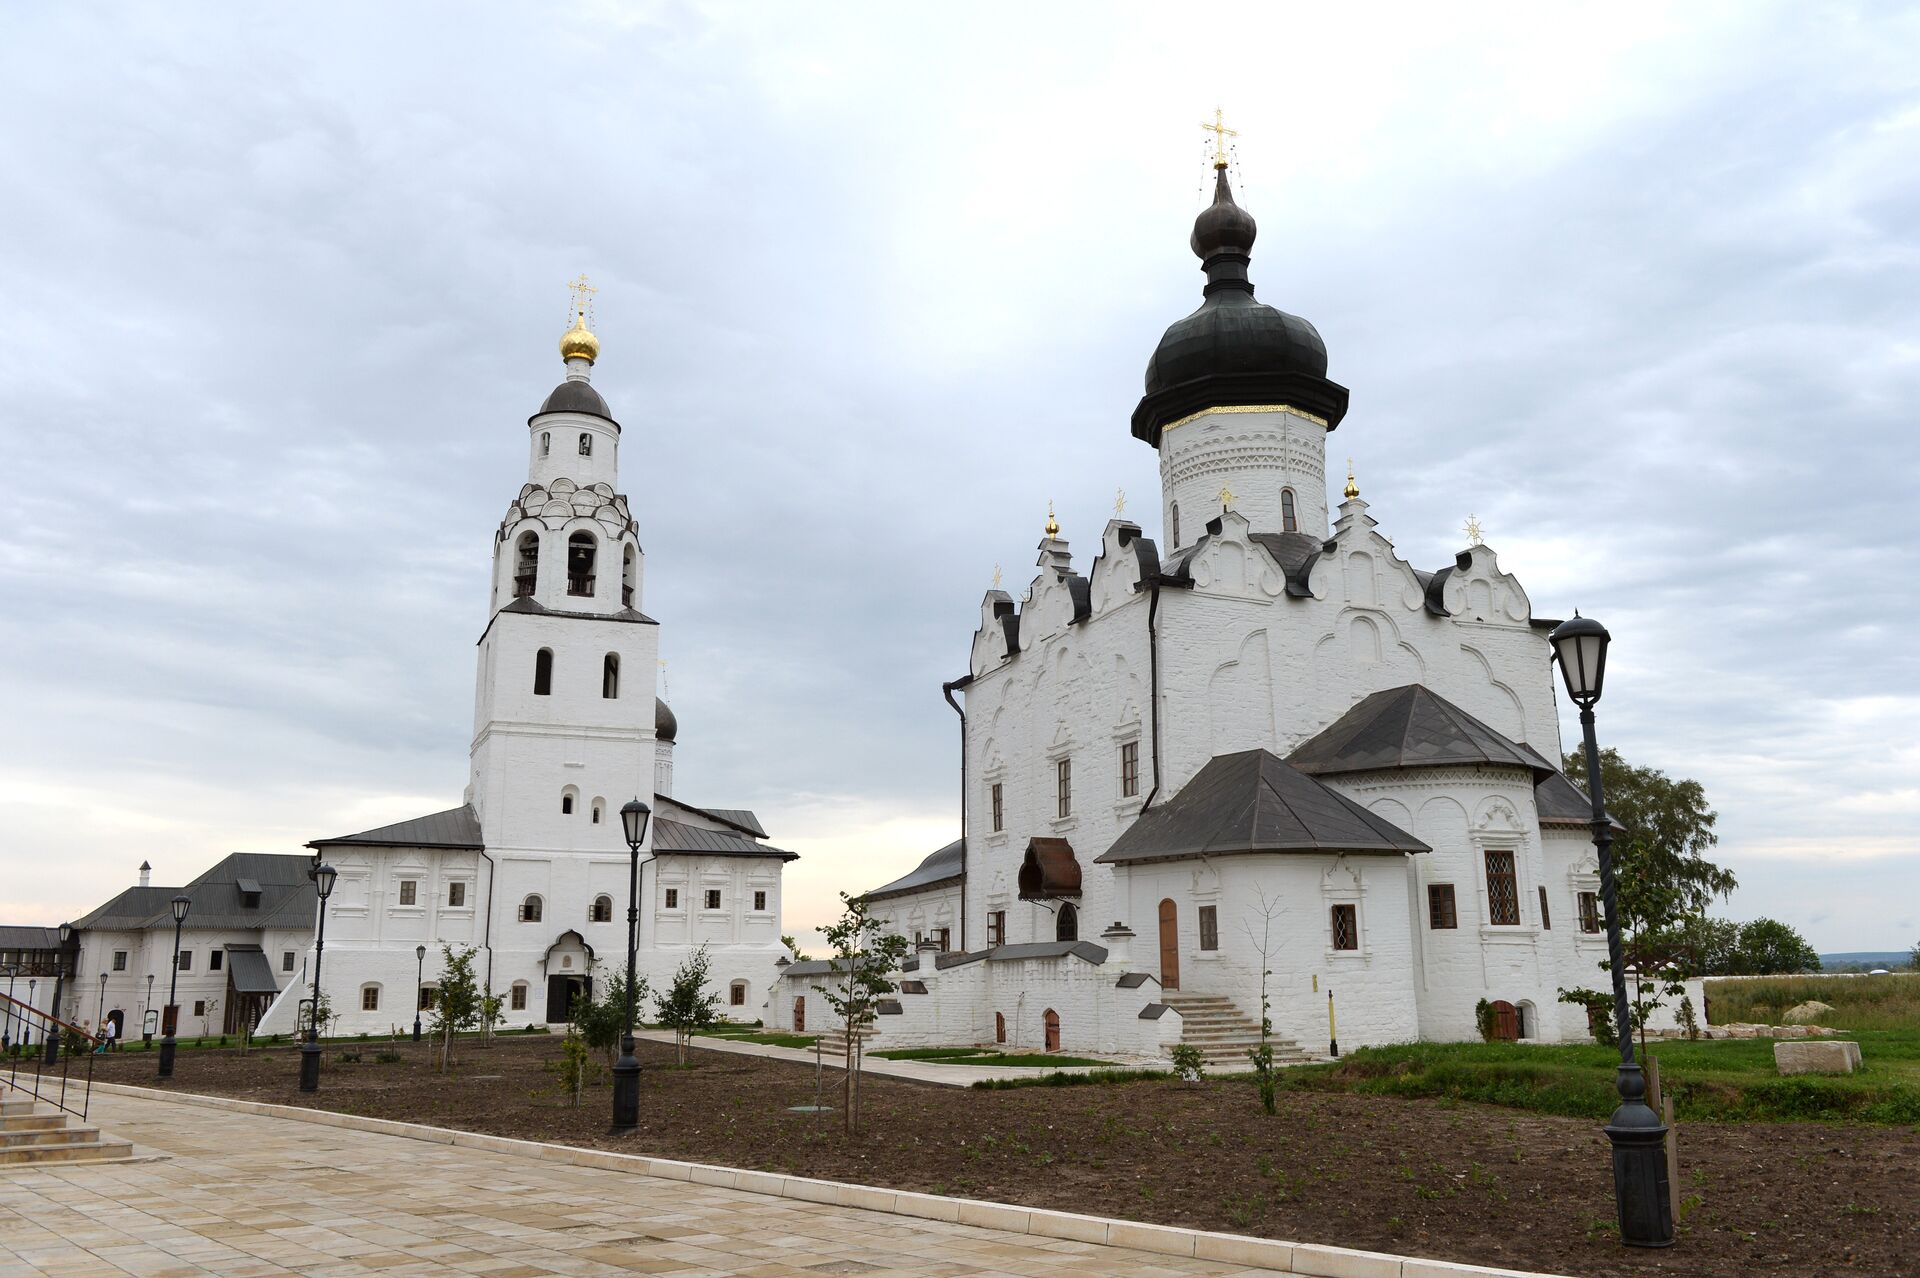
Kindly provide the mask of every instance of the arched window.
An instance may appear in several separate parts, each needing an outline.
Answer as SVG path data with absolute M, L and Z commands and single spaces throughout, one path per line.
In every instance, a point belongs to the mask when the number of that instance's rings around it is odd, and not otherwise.
M 592 596 L 595 592 L 595 572 L 596 544 L 593 535 L 584 531 L 577 531 L 569 537 L 567 554 L 568 594 L 574 596 Z
M 633 607 L 636 586 L 637 570 L 637 552 L 631 544 L 624 548 L 623 562 L 622 607 Z
M 551 695 L 553 656 L 551 649 L 541 648 L 536 655 L 534 682 L 534 694 L 540 696 Z
M 1056 917 L 1056 941 L 1076 941 L 1078 937 L 1077 912 L 1076 907 L 1069 902 L 1063 902 Z
M 619 656 L 614 653 L 607 653 L 603 660 L 603 684 L 602 691 L 603 699 L 617 699 L 619 695 L 619 683 L 620 665 Z
M 1283 488 L 1281 494 L 1281 505 L 1283 532 L 1298 532 L 1298 525 L 1294 492 L 1289 488 Z
M 540 456 L 544 458 L 550 455 L 551 436 L 551 432 L 542 432 L 540 443 Z
M 529 530 L 521 535 L 517 543 L 514 582 L 514 596 L 525 597 L 534 595 L 537 582 L 539 547 L 539 539 L 536 532 Z
M 578 439 L 578 451 L 580 456 L 590 456 L 592 452 L 592 437 L 590 433 L 580 432 Z
M 613 915 L 613 905 L 610 896 L 603 894 L 594 898 L 590 912 L 589 921 L 597 923 L 611 922 Z
M 519 911 L 519 921 L 524 922 L 536 923 L 542 921 L 544 905 L 542 898 L 537 895 L 529 895 L 521 904 Z
M 596 797 L 591 803 L 591 824 L 601 824 L 604 817 L 604 799 Z
M 561 811 L 563 815 L 571 815 L 574 811 L 578 791 L 572 786 L 564 787 L 561 802 Z
M 744 1007 L 747 1001 L 748 983 L 743 980 L 737 980 L 731 983 L 729 1000 L 730 1006 L 739 1007 Z
M 1177 549 L 1180 544 L 1180 516 L 1177 502 L 1171 505 L 1171 524 L 1170 549 Z

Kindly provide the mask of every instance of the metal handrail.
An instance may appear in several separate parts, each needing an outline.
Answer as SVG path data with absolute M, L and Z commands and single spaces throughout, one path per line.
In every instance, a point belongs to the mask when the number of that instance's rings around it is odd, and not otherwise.
M 5 1027 L 0 1033 L 6 1044 L 7 1080 L 9 1087 L 85 1120 L 90 1104 L 94 1049 L 101 1038 L 13 996 L 0 993 L 0 1008 L 5 1014 Z M 57 1083 L 45 1064 L 43 1047 L 49 1035 L 59 1035 L 69 1046 L 75 1038 L 83 1042 L 86 1061 L 84 1078 L 76 1082 L 72 1077 L 73 1051 L 59 1052 Z M 78 1092 L 77 1106 L 69 1100 L 70 1085 Z M 28 1066 L 26 1084 L 20 1083 L 23 1063 Z

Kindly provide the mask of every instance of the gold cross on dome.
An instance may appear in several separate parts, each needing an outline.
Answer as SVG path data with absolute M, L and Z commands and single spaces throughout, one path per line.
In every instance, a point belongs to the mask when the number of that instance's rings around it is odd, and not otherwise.
M 1237 499 L 1235 494 L 1231 492 L 1230 488 L 1223 486 L 1219 493 L 1219 497 L 1222 504 L 1223 511 L 1230 509 L 1233 501 Z
M 589 285 L 584 272 L 567 285 L 571 296 L 569 321 L 575 314 L 587 318 L 591 325 L 592 296 L 597 292 L 597 288 Z
M 1223 112 L 1217 107 L 1214 120 L 1211 124 L 1204 122 L 1199 126 L 1215 135 L 1215 154 L 1214 163 L 1216 168 L 1224 168 L 1229 165 L 1226 138 L 1239 136 L 1237 130 L 1226 128 L 1223 122 Z
M 999 589 L 1002 581 L 1002 570 L 1000 565 L 996 564 L 993 574 L 992 583 L 994 589 Z
M 1114 506 L 1114 510 L 1116 515 L 1124 514 L 1126 503 L 1126 496 L 1123 488 L 1117 488 Z
M 1464 531 L 1472 546 L 1484 545 L 1483 532 L 1476 515 L 1470 514 L 1464 526 Z

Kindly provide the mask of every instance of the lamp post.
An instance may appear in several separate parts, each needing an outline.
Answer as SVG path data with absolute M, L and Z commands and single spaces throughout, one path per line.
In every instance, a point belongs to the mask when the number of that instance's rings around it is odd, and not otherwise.
M 1617 882 L 1611 855 L 1612 831 L 1605 809 L 1593 707 L 1601 697 L 1610 634 L 1600 623 L 1577 615 L 1556 628 L 1549 637 L 1570 697 L 1579 708 L 1592 812 L 1593 839 L 1598 855 L 1620 1061 L 1615 1082 L 1622 1101 L 1604 1129 L 1612 1145 L 1616 1202 L 1622 1242 L 1633 1247 L 1666 1247 L 1674 1242 L 1665 1145 L 1667 1129 L 1645 1099 L 1646 1085 L 1641 1066 L 1635 1061 L 1617 904 Z
M 72 923 L 62 923 L 59 927 L 59 948 L 55 961 L 55 981 L 50 1010 L 50 1020 L 54 1022 L 45 1037 L 44 1062 L 50 1066 L 57 1062 L 61 1036 L 57 1022 L 60 1015 L 64 980 L 73 957 L 70 952 L 74 934 Z
M 31 1020 L 23 1015 L 22 1020 L 22 1041 L 23 1047 L 31 1048 L 31 1035 L 32 1025 Z M 27 1002 L 27 1008 L 29 1012 L 37 1011 L 35 1002 L 37 986 L 37 978 L 29 978 L 29 998 Z
M 14 1020 L 14 984 L 18 969 L 16 965 L 9 965 L 4 969 L 8 979 L 8 1000 L 4 1020 L 4 1028 L 0 1028 L 0 1048 L 10 1048 L 12 1043 L 12 1031 Z
M 154 974 L 150 973 L 146 976 L 147 987 L 142 1006 L 142 1025 L 143 1043 L 150 1048 L 152 1039 L 152 1028 L 148 1020 L 148 1016 L 151 1010 L 151 997 Z
M 299 1091 L 313 1092 L 318 1090 L 322 1049 L 318 1041 L 318 1025 L 320 1013 L 320 986 L 326 905 L 337 876 L 337 871 L 328 864 L 322 863 L 313 868 L 312 876 L 318 894 L 319 908 L 314 961 L 312 1010 L 309 1019 L 308 1032 L 300 1052 Z
M 108 980 L 108 972 L 104 970 L 99 974 L 99 1000 L 95 1022 L 97 1031 L 104 1031 L 104 996 Z
M 162 1014 L 163 1028 L 157 1077 L 164 1079 L 172 1077 L 177 1043 L 175 1031 L 177 1019 L 176 1008 L 181 930 L 192 901 L 184 893 L 171 898 L 171 910 L 175 923 L 175 931 L 168 1003 Z
M 613 1067 L 613 1108 L 612 1131 L 621 1134 L 634 1132 L 638 1124 L 640 1066 L 635 1055 L 634 1029 L 638 917 L 638 881 L 640 852 L 650 816 L 650 808 L 636 797 L 621 808 L 624 835 L 630 851 L 630 880 L 628 921 L 626 1002 L 619 1057 Z
M 420 1014 L 422 1000 L 421 993 L 423 982 L 423 970 L 426 948 L 424 944 L 416 945 L 417 972 L 416 981 L 415 1014 L 412 1030 L 412 1042 L 419 1043 L 422 1037 L 422 1026 Z

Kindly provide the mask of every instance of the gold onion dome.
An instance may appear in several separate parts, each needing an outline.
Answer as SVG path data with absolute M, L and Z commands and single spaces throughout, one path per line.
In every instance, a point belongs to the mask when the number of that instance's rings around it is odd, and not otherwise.
M 597 360 L 600 347 L 597 337 L 587 328 L 585 313 L 583 309 L 577 313 L 575 324 L 560 338 L 559 349 L 564 361 L 580 358 L 591 364 Z

